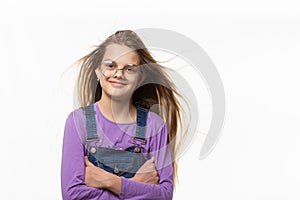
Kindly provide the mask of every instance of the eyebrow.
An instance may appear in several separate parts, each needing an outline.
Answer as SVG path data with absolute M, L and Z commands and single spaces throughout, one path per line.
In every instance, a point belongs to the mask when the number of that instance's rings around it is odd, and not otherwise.
M 102 62 L 111 62 L 115 63 L 117 62 L 111 59 L 106 59 Z M 138 66 L 138 64 L 134 63 L 129 63 L 124 66 Z

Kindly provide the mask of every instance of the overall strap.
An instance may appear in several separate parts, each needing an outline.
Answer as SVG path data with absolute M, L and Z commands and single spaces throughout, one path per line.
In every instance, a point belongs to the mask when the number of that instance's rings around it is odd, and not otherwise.
M 86 124 L 87 136 L 86 141 L 98 140 L 98 136 L 96 126 L 96 121 L 95 117 L 94 104 L 90 104 L 90 105 L 83 107 L 82 108 L 84 112 L 86 120 Z
M 145 132 L 147 120 L 148 109 L 143 108 L 141 107 L 137 107 L 137 117 L 136 121 L 137 121 L 135 137 L 134 136 L 134 141 L 139 140 L 141 140 L 145 145 L 146 141 L 145 136 Z

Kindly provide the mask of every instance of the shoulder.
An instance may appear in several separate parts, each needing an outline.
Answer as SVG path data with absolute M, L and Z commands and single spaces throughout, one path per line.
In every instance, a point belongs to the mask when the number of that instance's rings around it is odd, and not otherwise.
M 159 132 L 160 131 L 164 128 L 165 128 L 165 123 L 163 119 L 157 114 L 154 112 L 150 111 L 148 112 L 147 127 L 151 127 L 152 130 L 153 128 L 155 132 Z
M 68 114 L 65 124 L 65 132 L 72 132 L 73 135 L 75 131 L 77 133 L 81 140 L 85 138 L 86 128 L 86 122 L 84 113 L 82 109 L 80 108 L 76 108 L 78 109 L 75 109 Z
M 78 121 L 82 121 L 84 118 L 84 113 L 82 109 L 81 108 L 77 108 L 70 112 L 69 113 L 66 120 L 66 123 L 74 123 Z
M 168 132 L 167 128 L 166 123 L 159 115 L 153 112 L 149 112 L 147 124 L 147 130 L 149 131 L 147 137 L 149 137 L 149 143 L 151 151 L 154 152 L 166 146 L 168 138 Z

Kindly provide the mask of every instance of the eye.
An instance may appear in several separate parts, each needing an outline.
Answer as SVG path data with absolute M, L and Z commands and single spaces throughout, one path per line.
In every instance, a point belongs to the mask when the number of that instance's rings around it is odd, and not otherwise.
M 115 66 L 114 62 L 110 61 L 106 61 L 102 64 L 107 68 L 110 69 L 114 69 L 115 67 Z
M 126 65 L 126 71 L 131 72 L 136 72 L 137 70 L 137 66 L 134 64 L 130 64 Z

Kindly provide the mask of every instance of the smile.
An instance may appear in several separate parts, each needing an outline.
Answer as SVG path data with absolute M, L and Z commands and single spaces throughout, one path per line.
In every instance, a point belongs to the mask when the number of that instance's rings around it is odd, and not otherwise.
M 126 85 L 127 84 L 115 81 L 108 81 L 115 87 L 122 87 Z

